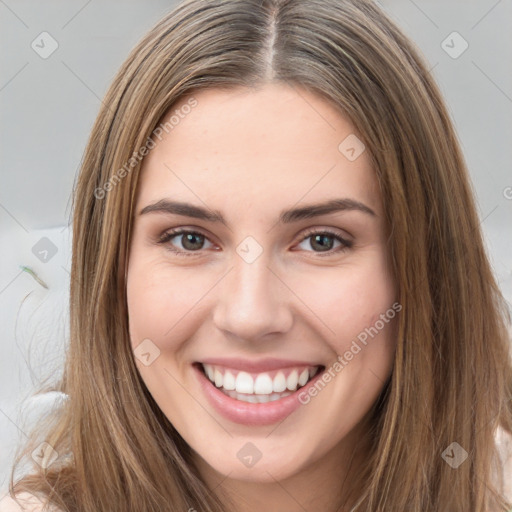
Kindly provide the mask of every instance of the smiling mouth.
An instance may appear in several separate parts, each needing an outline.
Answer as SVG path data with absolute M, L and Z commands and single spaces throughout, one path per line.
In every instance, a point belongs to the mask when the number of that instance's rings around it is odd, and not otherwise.
M 195 363 L 211 384 L 224 394 L 236 400 L 252 403 L 265 403 L 278 400 L 294 393 L 306 385 L 316 375 L 325 369 L 324 365 L 291 367 L 265 372 L 248 372 L 216 365 L 200 363 Z

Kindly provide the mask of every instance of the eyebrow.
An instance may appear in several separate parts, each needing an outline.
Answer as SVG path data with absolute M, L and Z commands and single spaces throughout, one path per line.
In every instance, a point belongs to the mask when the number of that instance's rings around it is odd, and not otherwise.
M 278 222 L 282 224 L 287 224 L 298 221 L 332 213 L 342 211 L 359 211 L 368 215 L 377 217 L 376 213 L 369 207 L 362 203 L 356 200 L 348 198 L 342 198 L 340 199 L 333 199 L 323 202 L 285 210 L 280 213 Z M 227 226 L 227 223 L 221 212 L 216 210 L 212 210 L 188 203 L 176 201 L 168 199 L 161 199 L 155 203 L 145 206 L 139 213 L 139 215 L 150 213 L 160 213 L 180 215 L 216 223 L 221 223 Z

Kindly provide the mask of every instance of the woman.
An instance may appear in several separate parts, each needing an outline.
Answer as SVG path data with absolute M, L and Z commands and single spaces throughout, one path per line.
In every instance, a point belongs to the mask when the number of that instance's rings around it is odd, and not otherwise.
M 71 294 L 71 339 L 61 391 L 69 398 L 53 414 L 42 445 L 39 431 L 24 455 L 42 452 L 33 472 L 10 486 L 12 494 L 36 496 L 68 511 L 274 511 L 505 511 L 511 508 L 495 438 L 512 433 L 512 373 L 508 312 L 488 262 L 465 163 L 440 93 L 414 46 L 379 8 L 369 1 L 190 0 L 179 5 L 137 45 L 115 78 L 92 131 L 75 192 Z

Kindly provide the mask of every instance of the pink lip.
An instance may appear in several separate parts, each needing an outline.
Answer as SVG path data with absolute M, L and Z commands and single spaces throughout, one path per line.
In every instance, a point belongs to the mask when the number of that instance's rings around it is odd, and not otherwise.
M 198 377 L 201 386 L 207 398 L 216 411 L 232 422 L 249 426 L 260 426 L 273 424 L 283 420 L 302 405 L 298 398 L 300 393 L 307 392 L 309 387 L 313 386 L 318 378 L 323 374 L 323 371 L 318 373 L 304 386 L 296 391 L 292 394 L 278 400 L 266 403 L 250 403 L 236 400 L 226 395 L 216 387 L 204 374 L 199 365 L 194 364 L 193 367 Z M 226 365 L 226 361 L 232 364 L 233 360 L 222 360 Z M 206 364 L 216 364 L 212 362 Z
M 321 366 L 321 362 L 317 364 L 310 361 L 288 360 L 271 358 L 254 361 L 237 358 L 209 358 L 201 360 L 201 363 L 220 366 L 254 373 L 259 373 L 286 368 L 295 367 L 308 367 Z

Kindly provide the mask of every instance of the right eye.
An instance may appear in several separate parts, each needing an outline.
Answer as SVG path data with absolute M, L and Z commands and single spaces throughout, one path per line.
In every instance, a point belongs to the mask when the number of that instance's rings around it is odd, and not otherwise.
M 179 228 L 177 229 L 168 231 L 163 234 L 157 242 L 161 244 L 167 244 L 174 238 L 182 237 L 182 249 L 177 250 L 170 247 L 174 244 L 169 244 L 168 250 L 180 256 L 194 256 L 194 253 L 200 251 L 203 247 L 197 247 L 204 243 L 204 240 L 207 240 L 206 236 L 196 231 Z

